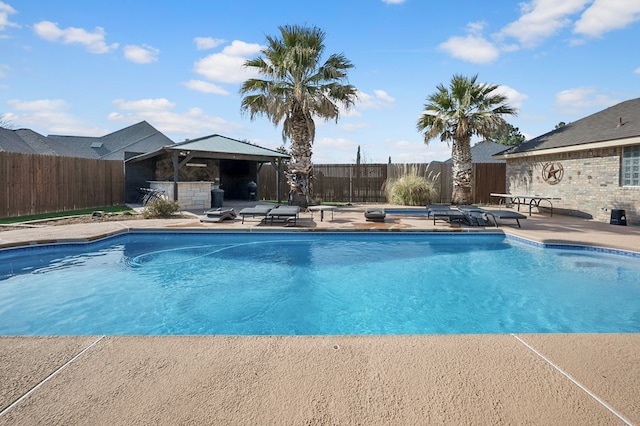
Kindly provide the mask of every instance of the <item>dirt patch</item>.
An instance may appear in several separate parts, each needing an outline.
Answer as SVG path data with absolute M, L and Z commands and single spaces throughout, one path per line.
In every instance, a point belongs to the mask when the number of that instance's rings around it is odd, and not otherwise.
M 108 222 L 119 221 L 144 220 L 145 219 L 142 214 L 110 214 L 97 215 L 88 215 L 65 217 L 28 222 L 4 225 L 0 225 L 0 232 L 5 231 L 17 230 L 27 228 L 33 228 L 49 226 L 57 226 L 74 224 Z M 172 218 L 188 218 L 193 216 L 180 214 L 172 216 Z

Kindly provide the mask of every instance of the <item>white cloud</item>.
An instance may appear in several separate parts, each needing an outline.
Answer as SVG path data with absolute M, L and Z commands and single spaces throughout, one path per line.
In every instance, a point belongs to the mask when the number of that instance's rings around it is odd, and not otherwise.
M 575 25 L 574 32 L 580 34 L 592 37 L 598 37 L 607 32 L 623 28 L 640 19 L 640 1 L 636 0 L 595 0 L 591 6 L 585 11 Z
M 527 95 L 523 94 L 512 88 L 508 86 L 504 85 L 499 85 L 495 91 L 496 92 L 507 97 L 507 103 L 511 106 L 519 110 L 522 108 L 523 103 L 528 97 Z
M 556 95 L 555 105 L 562 113 L 570 115 L 580 115 L 593 109 L 598 108 L 606 108 L 621 101 L 604 94 L 599 93 L 595 88 L 587 87 L 578 87 L 559 92 Z
M 526 47 L 534 47 L 563 28 L 571 24 L 570 16 L 580 12 L 593 0 L 565 0 L 561 1 L 553 0 L 533 0 L 527 3 L 520 3 L 521 11 L 522 15 L 518 20 L 509 24 L 502 29 L 499 36 L 508 36 L 517 39 L 520 43 Z
M 499 50 L 490 42 L 481 36 L 471 34 L 464 37 L 455 36 L 440 44 L 439 48 L 445 51 L 455 58 L 478 64 L 490 63 L 497 59 L 499 55 Z
M 0 31 L 4 31 L 8 27 L 15 27 L 19 28 L 20 26 L 18 24 L 14 23 L 9 20 L 9 16 L 16 13 L 15 9 L 8 4 L 0 1 Z
M 395 98 L 394 98 L 386 93 L 385 91 L 381 90 L 374 90 L 374 93 L 377 98 L 385 102 L 391 103 L 395 103 Z
M 143 46 L 130 45 L 124 46 L 124 55 L 126 59 L 132 62 L 141 64 L 145 64 L 157 61 L 159 53 L 160 53 L 159 49 L 154 48 L 145 44 L 141 45 Z
M 499 55 L 499 49 L 483 37 L 482 32 L 486 24 L 483 22 L 473 22 L 466 25 L 467 29 L 468 35 L 464 37 L 456 36 L 451 37 L 446 41 L 440 44 L 439 48 L 445 51 L 455 58 L 461 59 L 469 62 L 481 64 L 493 62 Z
M 401 4 L 405 2 L 407 0 L 381 0 L 384 2 L 382 3 L 391 4 Z
M 118 107 L 118 108 L 122 110 L 135 111 L 165 111 L 173 109 L 175 107 L 175 103 L 172 102 L 165 98 L 157 98 L 155 99 L 144 99 L 133 101 L 126 101 L 122 99 L 117 99 L 112 102 Z
M 363 109 L 377 109 L 389 107 L 395 103 L 395 98 L 389 95 L 386 91 L 377 89 L 373 91 L 373 95 L 368 94 L 364 92 L 358 91 L 357 94 L 356 107 Z
M 640 74 L 640 67 L 639 67 L 635 69 L 634 72 L 634 73 L 639 74 Z
M 114 105 L 123 112 L 113 112 L 108 115 L 108 119 L 114 121 L 128 125 L 145 120 L 152 123 L 159 130 L 176 141 L 180 140 L 186 136 L 200 136 L 213 133 L 230 134 L 236 133 L 243 127 L 239 124 L 231 122 L 220 117 L 207 115 L 201 108 L 192 108 L 183 113 L 174 112 L 176 104 L 162 97 L 157 99 L 145 99 L 129 101 L 118 99 L 113 101 Z
M 22 101 L 15 99 L 8 101 L 9 105 L 16 110 L 21 111 L 28 111 L 32 112 L 37 111 L 52 111 L 50 112 L 66 109 L 68 108 L 68 104 L 64 100 L 58 99 L 46 99 L 34 101 Z
M 7 102 L 9 106 L 18 113 L 8 113 L 7 118 L 18 127 L 30 128 L 40 132 L 51 134 L 97 136 L 104 135 L 106 131 L 93 127 L 87 126 L 67 111 L 72 107 L 65 101 L 60 99 L 44 99 L 33 101 L 23 101 L 14 99 Z
M 360 130 L 362 129 L 371 127 L 370 123 L 361 122 L 359 123 L 347 123 L 341 124 L 340 123 L 339 128 L 345 131 L 349 131 L 350 132 Z
M 344 163 L 355 162 L 357 151 L 358 143 L 352 140 L 344 138 L 330 138 L 324 137 L 315 139 L 314 144 L 314 150 L 313 159 L 314 163 L 319 164 Z
M 200 80 L 193 80 L 193 79 L 185 83 L 185 85 L 188 89 L 204 93 L 222 95 L 226 96 L 230 94 L 228 91 L 217 85 L 207 82 Z
M 414 141 L 405 140 L 389 140 L 385 141 L 385 146 L 384 151 L 390 153 L 383 157 L 378 162 L 386 161 L 390 155 L 393 163 L 428 163 L 432 161 L 443 161 L 451 156 L 451 149 L 449 145 L 436 139 L 431 140 L 429 144 L 424 144 L 422 136 L 418 136 Z
M 257 75 L 251 70 L 242 67 L 249 57 L 258 53 L 262 47 L 258 44 L 252 44 L 236 40 L 234 40 L 231 45 L 227 46 L 219 53 L 215 53 L 198 60 L 194 65 L 194 71 L 211 81 L 223 83 L 240 83 Z
M 65 29 L 59 28 L 57 24 L 49 21 L 43 21 L 36 23 L 33 28 L 36 34 L 40 37 L 48 41 L 60 41 L 65 44 L 79 44 L 84 45 L 88 52 L 99 54 L 106 53 L 119 47 L 117 43 L 107 45 L 105 41 L 106 34 L 103 28 L 97 26 L 93 32 L 89 32 L 81 28 L 69 27 Z
M 352 137 L 354 138 L 330 137 L 317 138 L 314 144 L 313 156 L 315 164 L 336 164 L 355 163 L 359 145 L 361 149 L 361 155 L 363 162 L 370 164 L 386 164 L 391 156 L 392 163 L 417 163 L 435 161 L 441 161 L 450 157 L 451 149 L 446 143 L 442 143 L 437 140 L 432 141 L 429 145 L 423 144 L 421 136 L 416 135 L 414 140 L 388 138 Z
M 226 40 L 222 39 L 216 39 L 209 37 L 195 37 L 194 42 L 197 50 L 205 50 L 214 48 L 226 42 Z

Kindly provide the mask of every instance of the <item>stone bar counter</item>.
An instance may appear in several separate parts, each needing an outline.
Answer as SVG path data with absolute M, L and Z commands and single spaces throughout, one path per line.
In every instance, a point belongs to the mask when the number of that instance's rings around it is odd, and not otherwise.
M 186 210 L 207 210 L 211 208 L 211 190 L 217 188 L 216 183 L 209 181 L 181 181 L 177 183 L 178 187 L 178 201 L 181 209 Z M 159 191 L 164 191 L 169 200 L 174 200 L 174 182 L 170 181 L 149 181 L 150 188 Z

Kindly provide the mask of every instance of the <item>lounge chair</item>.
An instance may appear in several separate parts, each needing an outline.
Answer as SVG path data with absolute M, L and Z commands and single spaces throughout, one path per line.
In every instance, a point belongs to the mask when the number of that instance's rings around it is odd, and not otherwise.
M 273 205 L 261 204 L 263 205 L 256 205 L 255 207 L 251 207 L 243 208 L 239 213 L 242 217 L 242 223 L 244 223 L 245 217 L 248 216 L 254 217 L 261 216 L 265 219 L 269 212 L 275 208 Z
M 462 205 L 458 206 L 458 210 L 462 212 L 465 216 L 464 220 L 468 225 L 473 226 L 487 226 L 492 224 L 487 217 L 485 210 L 481 208 L 474 206 Z
M 485 214 L 492 219 L 496 227 L 499 227 L 497 219 L 503 220 L 504 219 L 511 219 L 515 220 L 519 228 L 521 228 L 520 219 L 526 219 L 527 217 L 520 213 L 514 211 L 506 210 L 484 210 Z
M 300 206 L 279 206 L 272 209 L 266 214 L 266 218 L 271 220 L 270 221 L 271 226 L 274 220 L 283 220 L 289 223 L 293 222 L 294 226 L 296 224 L 297 220 L 300 210 Z
M 383 208 L 379 208 L 371 207 L 372 208 L 367 208 L 364 213 L 364 215 L 366 219 L 366 221 L 371 221 L 382 222 L 384 221 L 386 217 L 386 213 L 384 209 Z
M 439 204 L 435 205 L 426 205 L 427 215 L 429 217 L 431 217 L 434 211 L 450 211 L 453 209 L 448 205 L 442 205 Z
M 205 212 L 205 216 L 199 220 L 202 222 L 213 222 L 211 223 L 221 222 L 225 220 L 232 220 L 236 219 L 237 215 L 233 208 L 216 208 L 218 209 L 213 209 Z
M 447 222 L 451 224 L 454 222 L 458 222 L 460 225 L 465 218 L 465 215 L 459 210 L 453 209 L 449 206 L 445 205 L 428 205 L 427 207 L 428 217 L 432 217 L 435 225 L 437 220 L 442 220 Z

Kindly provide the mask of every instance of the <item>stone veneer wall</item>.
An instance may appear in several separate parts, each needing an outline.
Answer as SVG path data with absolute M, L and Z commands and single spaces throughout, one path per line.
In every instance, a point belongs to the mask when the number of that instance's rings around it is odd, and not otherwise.
M 553 202 L 555 212 L 583 217 L 605 222 L 609 222 L 612 209 L 626 209 L 627 223 L 640 225 L 640 187 L 622 187 L 620 175 L 622 148 L 605 148 L 507 160 L 506 173 L 507 180 L 506 184 L 508 193 L 534 194 L 562 198 Z M 558 162 L 562 164 L 564 172 L 562 180 L 555 185 L 551 185 L 544 181 L 542 174 L 543 166 L 549 162 Z
M 211 208 L 211 189 L 215 189 L 211 182 L 178 182 L 178 202 L 182 210 L 207 210 Z M 150 183 L 151 188 L 165 192 L 169 200 L 174 200 L 173 189 L 174 187 L 173 182 L 162 182 L 156 181 Z

